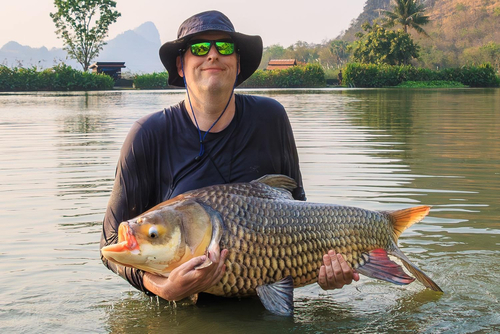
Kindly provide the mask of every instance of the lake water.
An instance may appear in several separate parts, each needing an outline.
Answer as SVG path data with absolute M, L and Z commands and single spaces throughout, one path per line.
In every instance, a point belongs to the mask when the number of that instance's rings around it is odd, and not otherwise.
M 407 256 L 442 287 L 445 293 L 441 295 L 425 289 L 418 281 L 403 287 L 363 277 L 359 281 L 340 290 L 324 292 L 316 284 L 295 290 L 295 312 L 293 318 L 282 318 L 269 314 L 256 299 L 226 300 L 193 306 L 177 306 L 145 296 L 102 265 L 98 251 L 102 219 L 113 182 L 115 166 L 122 142 L 134 120 L 183 99 L 180 91 L 136 91 L 0 94 L 0 333 L 73 333 L 137 333 L 154 332 L 177 333 L 362 333 L 500 333 L 500 89 L 408 90 L 297 90 L 239 91 L 274 97 L 286 107 L 295 133 L 308 200 L 354 206 L 377 210 L 391 210 L 422 204 L 433 206 L 429 216 L 403 233 L 399 243 Z

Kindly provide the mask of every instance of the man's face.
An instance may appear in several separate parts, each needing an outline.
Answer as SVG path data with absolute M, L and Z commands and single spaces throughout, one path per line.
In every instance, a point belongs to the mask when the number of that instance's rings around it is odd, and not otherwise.
M 184 54 L 183 63 L 186 81 L 190 91 L 196 94 L 200 92 L 224 92 L 232 90 L 238 73 L 239 73 L 237 53 L 235 52 L 231 55 L 221 55 L 216 49 L 213 44 L 208 53 L 203 56 L 194 56 L 189 48 Z M 224 33 L 215 32 L 211 33 L 205 33 L 197 35 L 192 39 L 197 41 L 202 40 L 213 41 L 230 39 L 229 35 Z M 180 58 L 178 56 L 177 63 L 178 74 L 182 77 L 183 75 Z

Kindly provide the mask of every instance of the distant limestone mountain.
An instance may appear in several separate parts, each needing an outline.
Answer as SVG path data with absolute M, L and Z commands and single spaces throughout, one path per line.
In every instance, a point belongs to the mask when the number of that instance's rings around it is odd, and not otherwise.
M 160 35 L 154 23 L 150 22 L 146 22 L 134 30 L 129 30 L 108 41 L 99 55 L 94 61 L 125 61 L 126 70 L 135 73 L 146 73 L 159 72 L 165 70 L 159 58 L 159 49 L 161 45 Z
M 108 41 L 99 55 L 93 62 L 100 61 L 104 61 L 125 62 L 126 69 L 122 72 L 141 73 L 146 73 L 159 72 L 165 70 L 159 58 L 158 51 L 161 45 L 160 35 L 154 23 L 147 22 L 133 30 L 129 30 Z M 81 65 L 74 60 L 67 57 L 67 52 L 60 48 L 47 49 L 46 47 L 36 48 L 21 45 L 17 42 L 11 41 L 4 45 L 0 50 L 0 64 L 12 67 L 26 67 L 49 68 L 59 63 L 63 62 L 77 69 L 81 69 Z
M 24 46 L 14 41 L 10 41 L 0 48 L 0 64 L 12 67 L 31 67 L 35 66 L 38 68 L 49 68 L 59 63 L 64 62 L 71 66 L 76 67 L 80 65 L 75 61 L 66 59 L 66 51 L 58 48 L 53 48 L 49 50 L 45 47 L 37 48 L 33 48 L 28 46 Z

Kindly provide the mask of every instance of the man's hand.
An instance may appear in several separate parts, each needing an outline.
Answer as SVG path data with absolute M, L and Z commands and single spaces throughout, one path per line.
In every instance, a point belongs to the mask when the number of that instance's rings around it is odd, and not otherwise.
M 226 249 L 222 250 L 219 255 L 219 247 L 208 254 L 209 258 L 212 262 L 210 266 L 200 269 L 195 269 L 206 261 L 206 254 L 192 259 L 173 270 L 170 274 L 168 278 L 148 273 L 144 273 L 143 281 L 145 288 L 164 299 L 171 301 L 177 301 L 206 290 L 220 281 L 226 269 L 224 263 L 228 253 Z
M 321 266 L 318 278 L 318 283 L 323 290 L 339 289 L 346 285 L 351 284 L 353 280 L 358 281 L 360 277 L 358 273 L 350 267 L 341 254 L 337 254 L 331 249 L 328 253 L 323 256 L 324 265 Z

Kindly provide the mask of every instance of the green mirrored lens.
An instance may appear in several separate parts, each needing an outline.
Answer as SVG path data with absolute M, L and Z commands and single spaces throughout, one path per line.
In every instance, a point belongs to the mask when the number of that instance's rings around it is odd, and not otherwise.
M 232 55 L 234 52 L 234 43 L 229 41 L 202 41 L 191 44 L 190 48 L 193 55 L 198 56 L 204 56 L 209 53 L 212 44 L 215 44 L 217 51 L 222 55 Z
M 192 54 L 198 56 L 202 56 L 208 54 L 209 51 L 211 46 L 211 42 L 199 42 L 201 43 L 196 43 L 191 45 L 191 50 Z
M 234 53 L 234 43 L 230 42 L 220 42 L 216 41 L 215 44 L 218 51 L 221 55 L 230 55 Z

